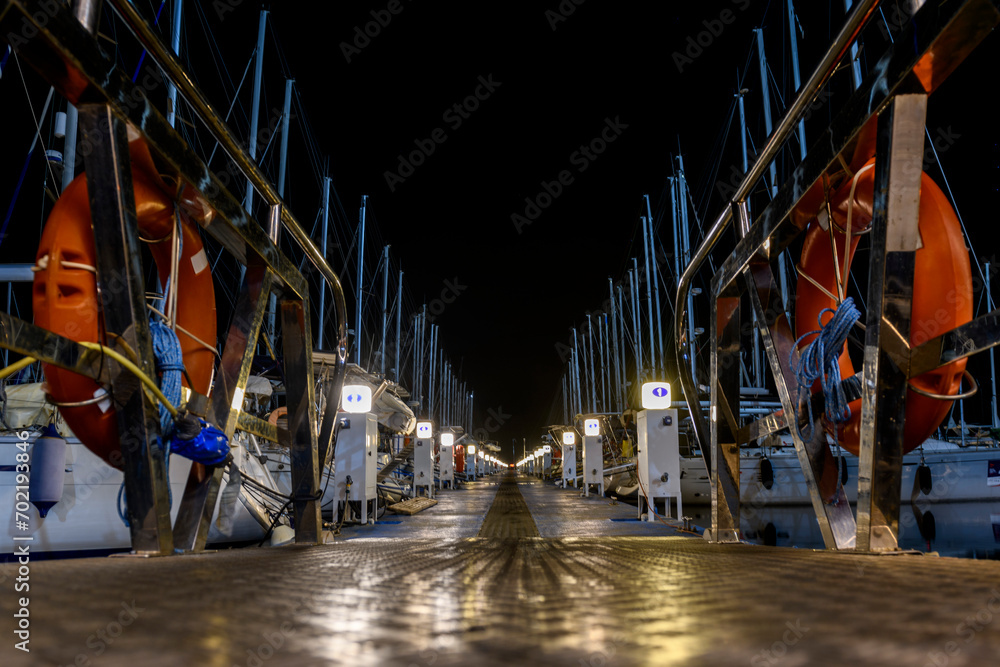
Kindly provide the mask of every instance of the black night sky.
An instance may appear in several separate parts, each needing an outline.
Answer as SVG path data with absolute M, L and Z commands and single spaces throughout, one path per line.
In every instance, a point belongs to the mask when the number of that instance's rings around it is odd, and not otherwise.
M 405 272 L 404 326 L 420 303 L 433 309 L 447 356 L 475 391 L 477 428 L 491 411 L 504 415 L 503 426 L 491 434 L 507 452 L 512 438 L 536 441 L 544 424 L 562 420 L 561 378 L 566 366 L 559 347 L 608 299 L 608 280 L 622 281 L 635 256 L 643 264 L 641 225 L 648 193 L 664 258 L 663 323 L 669 330 L 674 286 L 672 229 L 664 189 L 680 154 L 702 225 L 721 209 L 718 181 L 726 182 L 739 162 L 739 121 L 734 112 L 734 93 L 744 86 L 749 136 L 757 147 L 766 139 L 753 28 L 764 28 L 775 123 L 794 94 L 785 1 L 734 0 L 614 3 L 603 0 L 545 0 L 530 3 L 374 2 L 276 3 L 270 6 L 261 118 L 264 125 L 281 106 L 285 76 L 295 77 L 296 116 L 304 111 L 320 155 L 310 155 L 301 131 L 292 129 L 286 200 L 308 228 L 320 204 L 313 160 L 329 159 L 329 172 L 346 216 L 331 234 L 331 264 L 346 283 L 353 328 L 355 265 L 353 241 L 362 194 L 370 196 L 366 256 L 365 358 L 370 359 L 369 332 L 380 325 L 382 275 L 373 273 L 384 244 L 391 244 L 390 300 L 399 267 Z M 999 210 L 997 130 L 990 107 L 974 92 L 997 61 L 996 36 L 991 36 L 931 99 L 928 124 L 931 135 L 947 137 L 941 157 L 980 262 L 989 258 L 995 247 L 987 222 Z M 216 71 L 216 60 L 205 48 L 205 25 L 212 28 L 232 80 L 238 83 L 255 45 L 260 5 L 252 2 L 191 0 L 182 43 L 190 48 L 190 67 Z M 844 20 L 842 1 L 797 3 L 800 68 L 805 81 Z M 905 20 L 889 1 L 885 14 L 864 32 L 861 68 L 873 65 Z M 816 137 L 851 91 L 848 68 L 841 69 L 830 86 L 830 104 L 816 111 L 807 123 L 807 136 Z M 7 104 L 23 105 L 20 81 L 8 65 L 2 80 Z M 232 123 L 244 126 L 249 97 L 249 76 Z M 794 144 L 783 156 L 778 168 L 790 170 L 799 158 Z M 7 144 L 22 157 L 29 141 L 25 131 Z M 205 84 L 219 108 L 227 108 L 231 97 Z M 4 245 L 1 261 L 30 261 L 23 255 Z M 136 2 L 153 16 L 160 2 Z M 673 365 L 673 343 L 666 336 L 668 368 Z M 1 187 L 6 207 L 12 186 Z

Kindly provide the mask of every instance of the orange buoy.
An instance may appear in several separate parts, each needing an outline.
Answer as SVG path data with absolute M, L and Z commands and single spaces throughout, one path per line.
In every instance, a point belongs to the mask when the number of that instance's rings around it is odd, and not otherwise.
M 910 346 L 917 346 L 942 333 L 972 320 L 972 287 L 970 263 L 959 221 L 947 198 L 927 174 L 923 173 L 921 179 L 918 229 L 922 245 L 916 252 L 911 313 Z M 833 246 L 843 274 L 846 252 L 848 272 L 861 233 L 870 225 L 873 210 L 874 162 L 874 157 L 831 194 L 830 203 L 834 233 L 832 246 L 829 229 L 824 229 L 815 218 L 809 223 L 798 268 L 800 273 L 796 290 L 795 325 L 797 338 L 816 329 L 818 318 L 824 309 L 836 307 L 838 269 L 834 266 Z M 904 453 L 912 450 L 929 437 L 945 418 L 952 402 L 922 395 L 912 390 L 907 391 L 904 431 Z M 910 380 L 910 386 L 938 395 L 956 395 L 959 391 L 967 360 L 961 359 Z M 861 398 L 850 403 L 851 419 L 837 429 L 839 444 L 855 455 L 859 453 Z M 845 347 L 839 358 L 842 379 L 853 376 L 856 372 Z M 816 337 L 808 336 L 800 342 L 800 350 Z M 825 325 L 833 315 L 828 312 L 821 321 Z M 827 431 L 833 433 L 833 425 L 826 424 Z M 818 382 L 812 393 L 819 391 Z
M 73 340 L 108 344 L 100 309 L 96 279 L 96 255 L 85 173 L 80 175 L 68 186 L 50 213 L 37 251 L 33 293 L 35 324 Z M 182 252 L 178 263 L 176 328 L 186 369 L 182 384 L 207 395 L 211 386 L 217 338 L 214 287 L 199 230 L 187 212 L 187 201 L 181 196 Z M 48 393 L 62 414 L 74 434 L 96 454 L 115 467 L 122 466 L 120 439 L 113 402 L 105 389 L 90 378 L 43 363 Z M 174 228 L 174 196 L 156 170 L 145 141 L 137 139 L 129 143 L 139 235 L 149 243 L 161 283 L 167 285 L 171 267 L 171 235 Z M 115 280 L 108 280 L 102 290 L 116 290 Z

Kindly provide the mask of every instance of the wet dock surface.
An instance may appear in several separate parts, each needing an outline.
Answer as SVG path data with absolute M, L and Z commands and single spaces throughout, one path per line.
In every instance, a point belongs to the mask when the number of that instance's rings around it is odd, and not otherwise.
M 601 666 L 652 664 L 703 665 L 997 665 L 1000 647 L 1000 563 L 917 556 L 867 556 L 741 545 L 712 545 L 666 524 L 634 522 L 636 508 L 519 478 L 493 479 L 439 494 L 440 504 L 413 517 L 388 517 L 401 523 L 345 531 L 345 539 L 325 546 L 246 549 L 171 558 L 107 558 L 32 563 L 31 571 L 31 654 L 14 650 L 10 630 L 14 595 L 9 587 L 0 600 L 6 638 L 0 652 L 3 665 L 197 665 L 240 666 L 349 664 L 403 666 L 553 664 Z

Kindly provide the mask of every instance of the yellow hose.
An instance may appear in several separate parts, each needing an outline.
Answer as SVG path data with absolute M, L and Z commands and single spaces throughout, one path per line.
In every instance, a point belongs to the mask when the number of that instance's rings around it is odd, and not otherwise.
M 178 411 L 176 407 L 172 405 L 153 380 L 144 373 L 133 362 L 123 355 L 112 349 L 106 347 L 97 343 L 87 342 L 79 342 L 78 344 L 88 349 L 100 352 L 109 356 L 117 361 L 124 367 L 138 377 L 142 382 L 168 410 L 172 417 L 176 417 Z
M 133 362 L 123 355 L 112 349 L 96 343 L 88 342 L 77 342 L 81 346 L 110 356 L 139 378 L 140 380 L 167 409 L 172 417 L 176 417 L 178 411 L 176 407 L 172 405 L 153 380 L 141 371 Z M 0 380 L 4 379 L 38 360 L 30 356 L 26 356 L 20 360 L 0 370 Z
M 36 358 L 29 356 L 25 356 L 24 358 L 0 370 L 0 380 L 4 379 L 35 362 Z

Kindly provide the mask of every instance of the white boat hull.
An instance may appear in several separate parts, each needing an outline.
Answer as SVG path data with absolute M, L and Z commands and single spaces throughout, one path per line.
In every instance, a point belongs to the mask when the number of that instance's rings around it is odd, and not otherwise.
M 34 506 L 29 506 L 27 530 L 18 529 L 15 515 L 16 475 L 14 471 L 17 437 L 3 434 L 0 438 L 0 518 L 5 528 L 0 536 L 0 554 L 14 553 L 14 536 L 34 538 L 30 543 L 32 552 L 66 552 L 127 549 L 131 546 L 129 528 L 124 525 L 117 512 L 117 500 L 124 473 L 105 463 L 75 438 L 67 438 L 65 477 L 62 496 L 43 519 Z M 230 534 L 223 534 L 215 524 L 218 513 L 217 503 L 208 543 L 244 542 L 262 538 L 263 529 L 238 501 Z M 171 519 L 175 521 L 192 462 L 179 456 L 172 456 L 170 460 L 170 484 L 172 496 Z
M 1000 485 L 989 486 L 987 475 L 990 461 L 1000 460 L 1000 450 L 991 448 L 965 449 L 945 443 L 930 441 L 925 444 L 923 456 L 925 463 L 931 470 L 933 487 L 929 496 L 919 494 L 919 498 L 937 502 L 1000 501 Z M 760 456 L 742 456 L 740 473 L 741 503 L 746 506 L 759 507 L 781 505 L 811 505 L 808 492 L 796 454 L 792 448 L 787 447 L 768 455 L 774 469 L 774 483 L 770 489 L 765 488 L 759 477 Z M 683 501 L 685 505 L 711 505 L 710 483 L 702 457 L 689 457 L 681 460 Z M 902 502 L 911 502 L 914 478 L 922 457 L 918 450 L 904 456 L 902 475 L 901 498 Z M 858 458 L 847 454 L 845 458 L 848 478 L 844 488 L 850 503 L 857 503 Z

